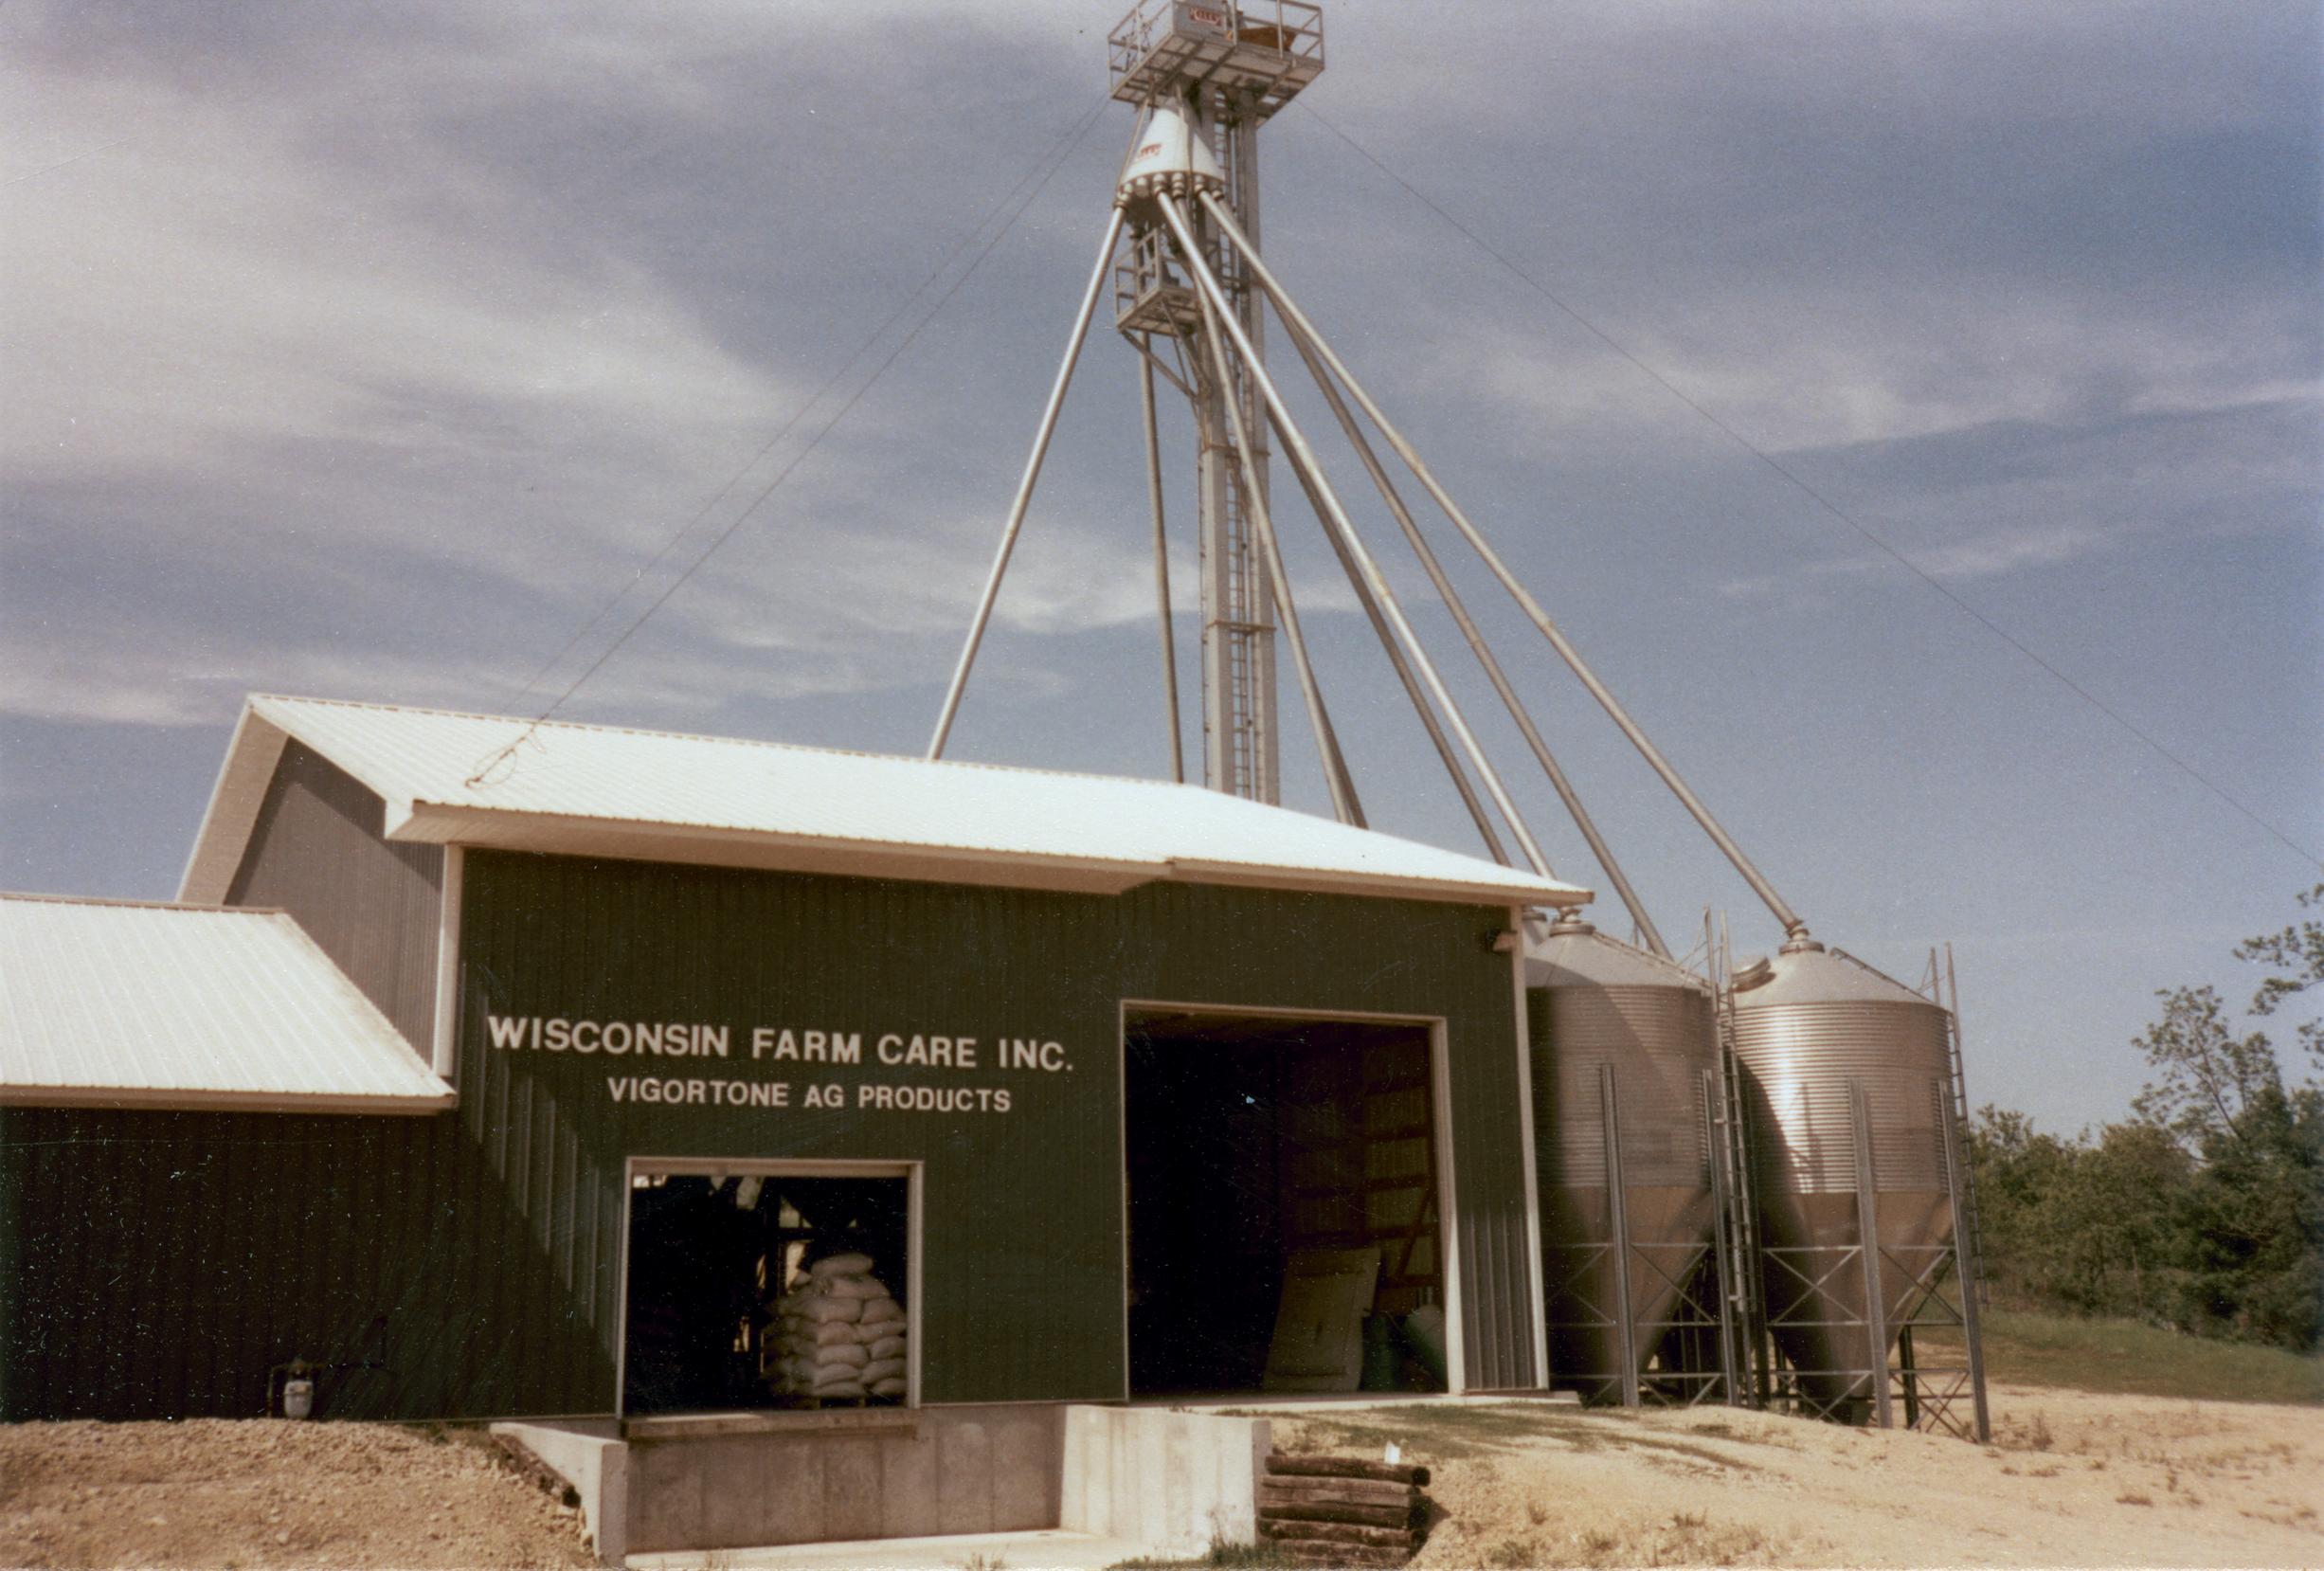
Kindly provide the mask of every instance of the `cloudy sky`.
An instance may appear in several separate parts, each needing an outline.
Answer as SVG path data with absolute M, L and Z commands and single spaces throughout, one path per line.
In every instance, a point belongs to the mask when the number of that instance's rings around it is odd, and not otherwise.
M 1935 942 L 1956 946 L 1973 1097 L 2023 1106 L 2054 1129 L 2117 1116 L 2144 1073 L 2132 1046 L 2158 986 L 2208 980 L 2246 993 L 2227 946 L 2288 919 L 2324 845 L 2324 594 L 2319 30 L 2313 3 L 1962 0 L 1343 4 L 1328 6 L 1329 70 L 1264 136 L 1266 244 L 1276 270 L 1818 934 L 1912 980 Z M 534 714 L 564 695 L 721 530 L 732 536 L 563 702 L 562 716 L 898 751 L 922 748 L 1105 217 L 1129 113 L 1105 104 L 1106 0 L 741 0 L 476 5 L 406 0 L 0 0 L 0 887 L 168 897 L 243 693 L 276 691 Z M 1092 342 L 953 747 L 953 755 L 1147 775 L 1165 771 L 1132 357 L 1107 334 Z M 1666 930 L 1699 933 L 1708 906 L 1757 951 L 1775 929 L 1486 579 L 1462 581 Z M 1286 517 L 1292 573 L 1375 825 L 1466 849 L 1475 840 L 1308 522 Z M 1564 876 L 1604 884 L 1420 587 L 1408 596 Z M 1319 776 L 1288 731 L 1287 799 L 1321 810 Z M 1174 413 L 1172 503 L 1185 521 L 1193 438 Z

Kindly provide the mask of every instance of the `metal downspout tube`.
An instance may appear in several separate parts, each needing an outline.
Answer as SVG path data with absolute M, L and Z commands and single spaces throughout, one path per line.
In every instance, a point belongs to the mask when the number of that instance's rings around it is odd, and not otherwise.
M 1233 394 L 1234 381 L 1219 323 L 1232 319 L 1222 304 L 1215 309 L 1207 296 L 1201 299 L 1213 372 L 1227 394 L 1222 400 L 1234 424 L 1249 514 L 1260 545 L 1270 591 L 1293 659 L 1305 703 L 1319 749 L 1327 786 L 1339 822 L 1360 827 L 1367 826 L 1311 665 L 1272 524 L 1270 508 L 1259 488 L 1255 460 L 1238 400 Z M 1158 196 L 1182 242 L 1194 256 L 1193 242 L 1166 194 Z
M 1150 358 L 1141 358 L 1141 385 L 1150 509 L 1153 522 L 1158 617 L 1173 780 L 1183 785 L 1185 777 L 1169 581 L 1167 542 L 1154 383 L 1155 371 Z
M 1126 219 L 1118 207 L 1109 215 L 1096 263 L 1084 295 L 1068 345 L 1036 431 L 1036 436 L 1005 523 L 1001 538 L 964 645 L 958 661 L 926 757 L 931 761 L 941 758 L 963 696 L 968 676 L 985 630 L 1052 439 L 1072 372 L 1111 265 L 1112 253 Z
M 1406 694 L 1493 860 L 1504 867 L 1511 864 L 1484 802 L 1477 795 L 1441 723 L 1383 616 L 1357 563 L 1331 526 L 1322 501 L 1304 469 L 1293 463 L 1293 474 L 1317 515 L 1318 520 Z
M 1789 906 L 1705 807 L 1493 550 L 1490 545 L 1428 469 L 1419 455 L 1388 420 L 1295 303 L 1291 302 L 1231 216 L 1205 197 L 1206 208 L 1248 260 L 1252 273 L 1294 331 L 1310 341 L 1436 502 L 1578 678 L 1784 928 L 1788 937 L 1796 940 L 1807 936 L 1807 924 Z
M 1544 877 L 1554 876 L 1545 858 L 1405 616 L 1383 574 L 1360 539 L 1269 373 L 1252 353 L 1252 347 L 1227 306 L 1224 293 L 1195 243 L 1191 228 L 1173 197 L 1161 193 L 1156 200 L 1186 252 L 1186 269 L 1232 335 L 1283 435 L 1288 458 L 1306 470 L 1333 525 L 1347 543 L 1413 661 L 1512 831 L 1534 872 Z M 1206 208 L 1216 214 L 1223 211 L 1222 206 L 1205 197 Z
M 1653 954 L 1667 959 L 1671 953 L 1572 785 L 1554 757 L 1432 548 L 1420 531 L 1368 439 L 1304 334 L 1286 317 L 1287 334 L 1385 503 L 1502 701 Z

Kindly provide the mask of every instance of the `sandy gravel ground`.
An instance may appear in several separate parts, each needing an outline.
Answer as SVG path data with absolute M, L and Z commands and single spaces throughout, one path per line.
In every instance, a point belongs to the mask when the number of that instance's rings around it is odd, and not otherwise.
M 1931 1566 L 2318 1566 L 2324 1558 L 2324 1409 L 1997 1387 L 1992 1394 L 1996 1444 L 1983 1448 L 1935 1435 L 1870 1432 L 1734 1409 L 1638 1415 L 1541 1408 L 1470 1410 L 1477 1418 L 1401 1427 L 1392 1420 L 1278 1422 L 1278 1444 L 1338 1452 L 1399 1437 L 1408 1458 L 1436 1465 L 1430 1494 L 1447 1513 L 1414 1563 L 1420 1566 L 1600 1566 L 1668 1564 Z
M 477 1432 L 255 1419 L 121 1424 L 40 1423 L 0 1427 L 0 1565 L 49 1567 L 569 1567 L 594 1563 L 583 1548 L 580 1518 L 499 1461 L 497 1452 Z
M 1446 1513 L 1415 1564 L 1425 1567 L 1694 1564 L 1836 1566 L 2324 1566 L 2324 1410 L 2004 1387 L 1995 1389 L 1996 1444 L 1987 1449 L 1935 1436 L 1867 1432 L 1732 1409 L 1631 1415 L 1531 1404 L 1277 1419 L 1278 1442 L 1291 1449 L 1369 1452 L 1392 1439 L 1436 1471 L 1429 1492 Z M 578 1519 L 506 1466 L 476 1432 L 254 1420 L 146 1424 L 32 1424 L 0 1428 L 0 1566 L 560 1567 L 587 1565 Z

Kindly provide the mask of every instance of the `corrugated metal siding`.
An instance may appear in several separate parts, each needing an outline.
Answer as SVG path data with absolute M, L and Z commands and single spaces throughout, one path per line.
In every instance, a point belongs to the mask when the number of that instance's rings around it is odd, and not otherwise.
M 610 1350 L 627 1156 L 874 1159 L 925 1162 L 923 1397 L 935 1402 L 1118 1397 L 1124 1381 L 1119 1340 L 1091 1330 L 1118 1326 L 1122 1308 L 1117 992 L 1076 964 L 1084 954 L 1109 955 L 1108 899 L 471 852 L 465 880 L 462 1060 L 463 1120 L 534 1229 L 529 1266 L 586 1282 Z M 947 1114 L 615 1103 L 606 1087 L 609 1074 L 789 1080 L 797 1100 L 815 1083 L 919 1082 L 1009 1085 L 1018 1104 L 1011 1113 Z M 751 1063 L 748 1037 L 752 1024 L 863 1032 L 868 1061 L 880 1032 L 979 1037 L 986 1064 L 1002 1034 L 1064 1041 L 1075 1064 L 1071 1074 L 934 1072 Z M 721 1062 L 492 1050 L 485 1039 L 485 1015 L 730 1024 L 734 1057 Z
M 1111 897 L 470 852 L 466 864 L 459 1113 L 413 1120 L 17 1111 L 0 1125 L 0 1200 L 41 1219 L 78 1207 L 71 1228 L 34 1220 L 4 1261 L 9 1416 L 257 1411 L 267 1367 L 294 1355 L 390 1367 L 349 1371 L 331 1393 L 345 1417 L 604 1413 L 614 1404 L 626 1157 L 850 1158 L 924 1162 L 923 1397 L 929 1401 L 1110 1399 L 1124 1392 L 1120 1006 L 1123 1000 L 1445 1017 L 1468 1382 L 1486 1388 L 1534 1384 L 1518 1063 L 1508 958 L 1488 949 L 1502 910 L 1174 885 Z M 959 1080 L 1011 1089 L 1013 1112 L 950 1114 L 613 1103 L 608 1074 L 763 1078 L 774 1066 L 748 1060 L 751 1024 L 856 1031 L 963 1035 L 1032 1037 L 1064 1043 L 1071 1073 L 981 1070 Z M 485 1015 L 728 1022 L 734 1037 L 727 1064 L 492 1050 Z M 363 857 L 298 815 L 329 804 L 314 790 L 283 796 L 274 820 L 364 878 Z M 788 1068 L 790 1081 L 944 1083 L 944 1073 Z M 327 880 L 279 874 L 271 899 Z
M 932 1401 L 1113 1398 L 1124 1389 L 1119 1336 L 1122 1293 L 1119 1009 L 1124 998 L 1267 1008 L 1447 1016 L 1456 1205 L 1470 1384 L 1500 1387 L 1535 1382 L 1510 962 L 1488 948 L 1500 910 L 1159 885 L 1121 898 L 474 853 L 467 862 L 462 1043 L 464 1118 L 543 1238 L 583 1236 L 595 1204 L 607 1267 L 617 1255 L 623 1155 L 873 1159 L 925 1162 L 923 1396 Z M 989 1057 L 1000 1036 L 1060 1040 L 1074 1063 L 1070 1075 L 978 1072 L 961 1083 L 1007 1085 L 1018 1101 L 1010 1114 L 937 1114 L 638 1105 L 612 1101 L 606 1077 L 640 1073 L 807 1081 L 946 1083 L 946 1071 L 788 1070 L 747 1061 L 751 1024 L 854 1031 L 974 1035 Z M 491 1050 L 483 1038 L 485 1016 L 730 1022 L 736 1057 L 725 1064 Z M 608 1325 L 615 1280 L 609 1269 L 594 1281 L 594 1303 Z
M 1491 951 L 1490 936 L 1507 923 L 1503 910 L 1158 885 L 1123 898 L 1115 940 L 1125 997 L 1277 1008 L 1444 1016 L 1446 1024 L 1454 1206 L 1452 1225 L 1466 1319 L 1466 1379 L 1475 1388 L 1517 1388 L 1539 1384 L 1531 1336 L 1537 1296 L 1527 1240 L 1519 1049 L 1508 956 Z
M 393 844 L 383 840 L 384 805 L 380 798 L 326 760 L 295 742 L 287 744 L 225 904 L 281 907 L 424 1056 L 432 1036 L 443 852 L 439 846 Z
M 414 1118 L 3 1109 L 0 1112 L 0 1418 L 256 1416 L 263 1411 L 269 1369 L 295 1357 L 335 1366 L 318 1383 L 319 1413 L 339 1418 L 466 1417 L 607 1410 L 614 1368 L 587 1305 L 527 1259 L 540 1247 L 532 1223 L 494 1193 L 494 1175 L 454 1116 Z

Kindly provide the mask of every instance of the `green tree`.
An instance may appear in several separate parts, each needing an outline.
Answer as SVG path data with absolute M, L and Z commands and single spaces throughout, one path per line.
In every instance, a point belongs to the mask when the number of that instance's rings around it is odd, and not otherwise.
M 2324 984 L 2324 920 L 2310 917 L 2287 926 L 2281 931 L 2246 940 L 2234 951 L 2238 960 L 2276 967 L 2278 973 L 2262 980 L 2249 1010 L 2255 1016 L 2270 1016 L 2301 993 Z M 2311 1058 L 2324 1070 L 2324 1016 L 2299 1022 L 2296 1031 Z M 2318 884 L 2297 897 L 2304 910 L 2324 910 L 2324 884 Z
M 2185 1328 L 2262 1341 L 2305 1350 L 2324 1340 L 2324 1087 L 2314 1075 L 2289 1085 L 2267 1030 L 2232 1023 L 2215 988 L 2164 989 L 2162 1017 L 2137 1041 L 2155 1074 L 2133 1104 L 2140 1123 L 2171 1139 L 2192 1165 L 2189 1179 L 2174 1199 L 2169 1229 L 2169 1294 L 2153 1306 Z M 2324 981 L 2324 922 L 2311 916 L 2237 946 L 2236 958 L 2266 968 L 2247 1011 L 2251 1017 L 2274 1017 Z M 2310 1019 L 2296 1028 L 2304 1048 L 2324 1069 L 2324 1020 Z M 2304 911 L 2324 908 L 2324 884 L 2298 897 Z

